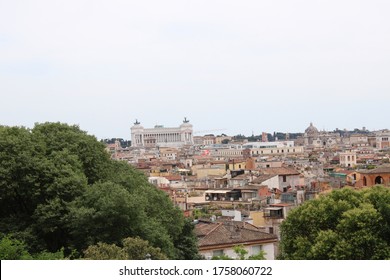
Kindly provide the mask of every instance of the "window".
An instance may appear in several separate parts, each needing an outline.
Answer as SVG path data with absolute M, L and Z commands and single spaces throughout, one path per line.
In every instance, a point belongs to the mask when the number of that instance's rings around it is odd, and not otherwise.
M 213 253 L 213 257 L 223 256 L 224 253 L 223 250 L 214 250 Z
M 283 182 L 286 182 L 287 180 L 287 176 L 285 175 L 283 175 Z
M 282 219 L 283 217 L 283 209 L 281 208 L 279 209 L 274 209 L 270 210 L 269 215 L 270 218 Z M 286 189 L 287 191 L 287 188 L 283 188 Z
M 260 253 L 262 249 L 262 245 L 256 245 L 251 247 L 252 255 L 256 255 Z

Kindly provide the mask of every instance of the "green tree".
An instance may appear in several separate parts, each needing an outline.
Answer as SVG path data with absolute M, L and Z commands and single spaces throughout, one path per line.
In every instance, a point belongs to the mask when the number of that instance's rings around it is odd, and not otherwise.
M 211 260 L 234 260 L 234 259 L 227 256 L 228 255 L 222 254 L 224 255 L 217 256 L 213 256 Z
M 237 259 L 242 260 L 247 260 L 245 259 L 252 260 L 264 260 L 266 259 L 265 256 L 266 253 L 262 250 L 257 254 L 256 255 L 246 256 L 248 255 L 248 251 L 245 249 L 243 245 L 238 245 L 233 248 L 233 249 L 237 256 L 236 260 Z
M 266 260 L 266 255 L 265 251 L 261 250 L 258 254 L 254 255 L 248 257 L 248 260 Z
M 285 259 L 390 259 L 390 190 L 382 186 L 377 186 L 372 188 L 358 191 L 348 188 L 334 191 L 317 199 L 309 201 L 291 211 L 281 226 L 281 253 L 279 258 Z
M 233 248 L 233 249 L 237 256 L 237 259 L 241 260 L 245 260 L 246 258 L 246 256 L 248 253 L 247 249 L 246 251 L 243 245 L 238 245 Z
M 233 251 L 235 252 L 236 256 L 236 258 L 231 258 L 224 254 L 220 256 L 215 256 L 211 259 L 214 260 L 235 260 L 233 259 L 240 260 L 266 260 L 265 255 L 266 254 L 265 252 L 261 250 L 258 254 L 254 255 L 248 256 L 248 250 L 246 250 L 242 244 L 241 245 L 237 245 L 233 247 Z
M 32 131 L 32 136 L 35 142 L 43 143 L 45 153 L 48 155 L 55 151 L 62 151 L 66 148 L 71 154 L 76 155 L 81 163 L 83 171 L 90 185 L 100 180 L 106 179 L 108 175 L 108 168 L 110 164 L 109 155 L 105 150 L 105 145 L 97 140 L 96 137 L 89 135 L 84 131 L 81 130 L 78 126 L 59 123 L 48 123 L 36 124 Z
M 125 238 L 137 234 L 144 220 L 147 219 L 146 213 L 142 212 L 140 207 L 138 207 L 142 200 L 131 195 L 123 186 L 110 182 L 102 182 L 89 186 L 83 195 L 74 200 L 68 216 L 68 225 L 75 249 L 81 251 L 91 245 L 101 242 L 109 244 L 114 243 L 118 243 Z
M 61 260 L 66 259 L 64 255 L 64 251 L 62 248 L 60 251 L 54 252 L 42 251 L 37 254 L 33 255 L 33 259 L 36 260 Z
M 44 123 L 35 125 L 33 129 L 0 126 L 0 234 L 11 234 L 16 240 L 20 240 L 31 255 L 38 258 L 58 257 L 61 251 L 64 256 L 82 256 L 84 250 L 90 246 L 99 243 L 111 244 L 119 246 L 124 238 L 140 236 L 153 247 L 158 248 L 170 259 L 191 259 L 197 257 L 197 248 L 193 233 L 180 210 L 174 206 L 167 195 L 150 184 L 145 176 L 126 163 L 110 160 L 104 145 L 78 127 L 59 123 Z
M 89 246 L 84 253 L 84 258 L 88 259 L 99 260 L 142 260 L 146 259 L 163 260 L 168 258 L 160 251 L 162 249 L 151 246 L 148 241 L 143 240 L 138 237 L 133 238 L 125 238 L 122 242 L 121 247 L 114 244 L 108 244 L 100 242 L 96 245 Z
M 48 152 L 44 137 L 38 138 L 34 136 L 32 131 L 24 128 L 10 127 L 0 127 L 0 184 L 1 194 L 0 232 L 11 233 L 25 241 L 29 245 L 29 249 L 33 254 L 43 249 L 54 252 L 67 245 L 67 235 L 64 229 L 63 218 L 68 213 L 67 204 L 82 193 L 87 183 L 87 179 L 82 170 L 82 165 L 77 155 L 72 154 L 65 147 L 61 150 Z
M 3 236 L 0 241 L 0 259 L 3 260 L 24 260 L 33 259 L 27 250 L 26 246 L 23 242 L 11 237 L 12 236 Z
M 174 244 L 177 251 L 175 258 L 179 260 L 193 260 L 202 259 L 202 256 L 198 252 L 198 244 L 197 238 L 194 233 L 194 225 L 191 219 L 185 219 L 181 234 L 174 240 Z
M 98 241 L 97 245 L 92 245 L 87 248 L 84 252 L 84 259 L 97 260 L 124 260 L 128 259 L 127 256 L 126 252 L 124 252 L 122 248 L 114 244 L 110 244 L 99 242 Z

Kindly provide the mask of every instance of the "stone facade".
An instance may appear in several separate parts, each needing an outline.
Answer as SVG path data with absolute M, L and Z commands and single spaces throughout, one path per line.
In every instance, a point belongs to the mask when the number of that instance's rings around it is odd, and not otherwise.
M 340 158 L 340 165 L 344 167 L 355 167 L 357 163 L 357 156 L 355 152 L 344 152 L 339 154 Z
M 183 123 L 179 127 L 167 128 L 161 125 L 157 125 L 153 128 L 144 128 L 137 120 L 131 128 L 131 147 L 181 147 L 185 145 L 194 145 L 193 134 L 193 127 L 185 117 Z
M 310 126 L 305 130 L 304 137 L 304 145 L 309 148 L 328 148 L 336 146 L 337 144 L 341 142 L 340 134 L 336 133 L 331 133 L 323 131 L 320 132 L 313 124 L 314 123 L 310 123 Z

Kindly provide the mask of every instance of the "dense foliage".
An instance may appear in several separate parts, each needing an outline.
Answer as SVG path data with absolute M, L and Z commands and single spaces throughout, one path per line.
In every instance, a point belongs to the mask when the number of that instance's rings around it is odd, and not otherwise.
M 214 256 L 213 255 L 212 260 L 266 260 L 266 252 L 261 250 L 258 254 L 253 255 L 249 256 L 248 255 L 249 252 L 245 249 L 243 245 L 237 245 L 233 247 L 233 249 L 236 255 L 236 258 L 233 258 L 228 256 L 224 254 L 219 256 Z
M 86 259 L 97 260 L 112 260 L 114 259 L 119 260 L 140 260 L 145 259 L 164 260 L 168 258 L 162 253 L 160 248 L 156 248 L 152 246 L 150 246 L 148 241 L 143 240 L 139 238 L 130 238 L 125 238 L 120 246 L 113 244 L 108 244 L 99 242 L 97 245 L 93 245 L 87 248 L 84 253 Z
M 5 246 L 11 240 L 30 255 L 34 256 L 42 252 L 54 253 L 63 250 L 65 257 L 83 257 L 83 253 L 88 247 L 99 244 L 121 245 L 123 240 L 129 237 L 139 237 L 147 241 L 150 246 L 161 249 L 162 254 L 172 259 L 191 259 L 197 257 L 196 240 L 180 210 L 174 207 L 167 195 L 149 184 L 145 176 L 131 167 L 127 163 L 110 160 L 103 143 L 74 126 L 58 123 L 35 124 L 33 129 L 0 126 L 0 238 L 5 238 Z
M 390 259 L 390 189 L 381 186 L 371 188 L 358 191 L 348 188 L 334 191 L 317 199 L 306 202 L 301 206 L 291 211 L 281 226 L 281 259 L 317 259 L 321 260 L 330 259 L 345 259 L 350 260 L 359 259 L 363 260 L 376 259 Z

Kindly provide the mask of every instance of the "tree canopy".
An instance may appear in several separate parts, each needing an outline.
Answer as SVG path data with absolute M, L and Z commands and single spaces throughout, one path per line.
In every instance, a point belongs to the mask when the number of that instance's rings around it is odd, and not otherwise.
M 281 226 L 281 259 L 302 259 L 311 260 L 340 259 L 351 260 L 390 259 L 390 189 L 382 186 L 376 186 L 371 188 L 358 191 L 348 188 L 334 191 L 317 199 L 309 201 L 291 211 Z
M 127 260 L 142 260 L 146 259 L 163 260 L 168 258 L 162 253 L 160 248 L 156 248 L 152 246 L 150 246 L 148 241 L 143 240 L 139 237 L 133 238 L 129 237 L 124 239 L 121 245 L 119 246 L 112 244 L 108 244 L 100 242 L 96 245 L 89 246 L 85 251 L 85 258 L 95 260 Z
M 88 247 L 99 244 L 110 244 L 118 246 L 128 237 L 139 237 L 155 248 L 161 249 L 162 254 L 172 259 L 190 259 L 197 256 L 196 242 L 191 242 L 194 233 L 189 230 L 181 211 L 173 205 L 167 195 L 150 184 L 145 176 L 126 163 L 111 160 L 105 149 L 105 145 L 78 127 L 60 123 L 37 124 L 32 128 L 0 126 L 0 236 L 8 236 L 4 244 L 11 244 L 9 240 L 13 240 L 13 245 L 24 244 L 23 250 L 34 256 L 41 252 L 54 253 L 63 250 L 65 257 L 74 256 L 83 257 L 83 253 Z
M 233 258 L 228 256 L 224 254 L 219 256 L 214 256 L 213 255 L 212 260 L 266 260 L 266 252 L 262 250 L 258 253 L 254 255 L 248 256 L 248 252 L 243 245 L 237 245 L 233 247 L 233 249 L 236 255 L 236 258 Z

